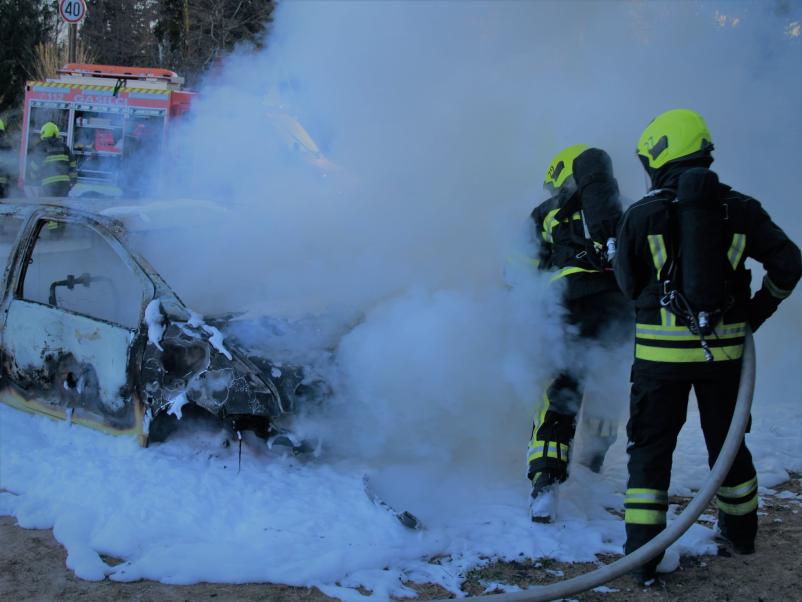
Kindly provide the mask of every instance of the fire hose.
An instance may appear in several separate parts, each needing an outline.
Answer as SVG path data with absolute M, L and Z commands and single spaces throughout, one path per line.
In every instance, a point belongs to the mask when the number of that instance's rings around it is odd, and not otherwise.
M 521 592 L 485 595 L 480 597 L 491 602 L 546 602 L 559 599 L 591 589 L 636 569 L 664 551 L 690 528 L 706 508 L 727 475 L 743 440 L 749 419 L 755 383 L 755 351 L 751 332 L 747 327 L 737 399 L 732 420 L 720 453 L 706 481 L 682 513 L 657 536 L 642 547 L 612 563 L 585 574 L 545 586 L 537 586 Z

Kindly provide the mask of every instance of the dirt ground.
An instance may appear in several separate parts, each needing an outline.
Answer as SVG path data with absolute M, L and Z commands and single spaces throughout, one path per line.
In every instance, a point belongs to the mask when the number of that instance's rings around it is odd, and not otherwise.
M 782 492 L 802 493 L 802 475 L 792 475 L 791 481 L 776 488 L 777 494 L 763 497 L 756 555 L 735 557 L 724 552 L 715 557 L 683 558 L 679 571 L 663 577 L 659 585 L 648 590 L 635 587 L 627 576 L 607 584 L 604 592 L 592 591 L 573 597 L 579 601 L 632 602 L 682 601 L 687 602 L 726 601 L 802 602 L 802 507 L 799 500 L 789 499 Z M 50 530 L 29 530 L 18 528 L 13 517 L 3 516 L 0 522 L 0 601 L 99 601 L 104 600 L 157 601 L 236 600 L 241 601 L 276 600 L 317 602 L 330 599 L 318 590 L 270 584 L 225 585 L 204 583 L 188 586 L 173 586 L 153 582 L 119 583 L 108 581 L 90 582 L 77 579 L 65 566 L 66 552 L 54 539 Z M 468 595 L 480 595 L 488 582 L 513 584 L 523 587 L 533 584 L 544 584 L 586 572 L 596 567 L 592 564 L 561 564 L 546 558 L 535 562 L 495 563 L 471 572 L 462 587 Z M 419 600 L 451 596 L 439 586 L 409 584 L 420 593 Z M 600 560 L 609 562 L 616 559 L 611 557 Z

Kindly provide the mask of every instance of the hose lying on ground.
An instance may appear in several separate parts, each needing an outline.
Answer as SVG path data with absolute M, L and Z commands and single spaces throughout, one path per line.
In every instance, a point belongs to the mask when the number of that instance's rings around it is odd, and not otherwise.
M 720 453 L 705 483 L 681 514 L 657 536 L 639 549 L 609 565 L 604 566 L 586 574 L 545 586 L 537 586 L 521 592 L 485 595 L 480 597 L 491 602 L 548 602 L 591 589 L 632 571 L 655 557 L 666 549 L 691 527 L 705 509 L 728 473 L 743 439 L 749 419 L 755 380 L 755 352 L 751 331 L 747 328 L 737 400 L 732 420 Z

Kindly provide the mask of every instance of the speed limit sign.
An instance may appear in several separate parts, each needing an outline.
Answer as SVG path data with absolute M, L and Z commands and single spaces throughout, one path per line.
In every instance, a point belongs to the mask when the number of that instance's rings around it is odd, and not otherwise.
M 80 22 L 85 18 L 87 9 L 85 0 L 59 0 L 59 12 L 62 19 L 69 24 L 76 24 Z

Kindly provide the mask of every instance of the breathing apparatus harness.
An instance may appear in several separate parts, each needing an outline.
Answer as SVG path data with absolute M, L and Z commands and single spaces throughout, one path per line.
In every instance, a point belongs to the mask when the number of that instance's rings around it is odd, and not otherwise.
M 555 216 L 558 221 L 570 221 L 574 213 L 578 212 L 581 217 L 583 232 L 582 236 L 575 232 L 573 227 L 569 227 L 569 237 L 581 250 L 574 255 L 575 259 L 586 264 L 592 269 L 599 272 L 612 271 L 612 259 L 616 251 L 616 238 L 609 238 L 604 246 L 594 241 L 589 231 L 584 211 L 581 206 L 579 191 L 575 191 L 569 199 Z
M 706 339 L 711 335 L 717 336 L 715 329 L 735 302 L 734 297 L 729 293 L 731 269 L 726 257 L 727 227 L 729 218 L 727 202 L 720 198 L 718 176 L 707 168 L 691 168 L 680 177 L 677 190 L 663 189 L 654 192 L 672 194 L 665 200 L 669 218 L 669 232 L 666 243 L 666 262 L 659 275 L 659 305 L 675 315 L 678 323 L 687 327 L 693 335 L 697 335 L 707 361 L 713 361 L 714 357 Z
M 664 280 L 664 294 L 660 299 L 660 305 L 678 317 L 679 322 L 687 326 L 691 333 L 699 337 L 699 341 L 704 353 L 706 361 L 714 361 L 713 355 L 705 337 L 711 334 L 715 334 L 715 327 L 720 321 L 724 314 L 731 308 L 732 301 L 726 306 L 713 311 L 704 311 L 694 312 L 685 296 L 678 289 L 670 288 L 671 280 Z

